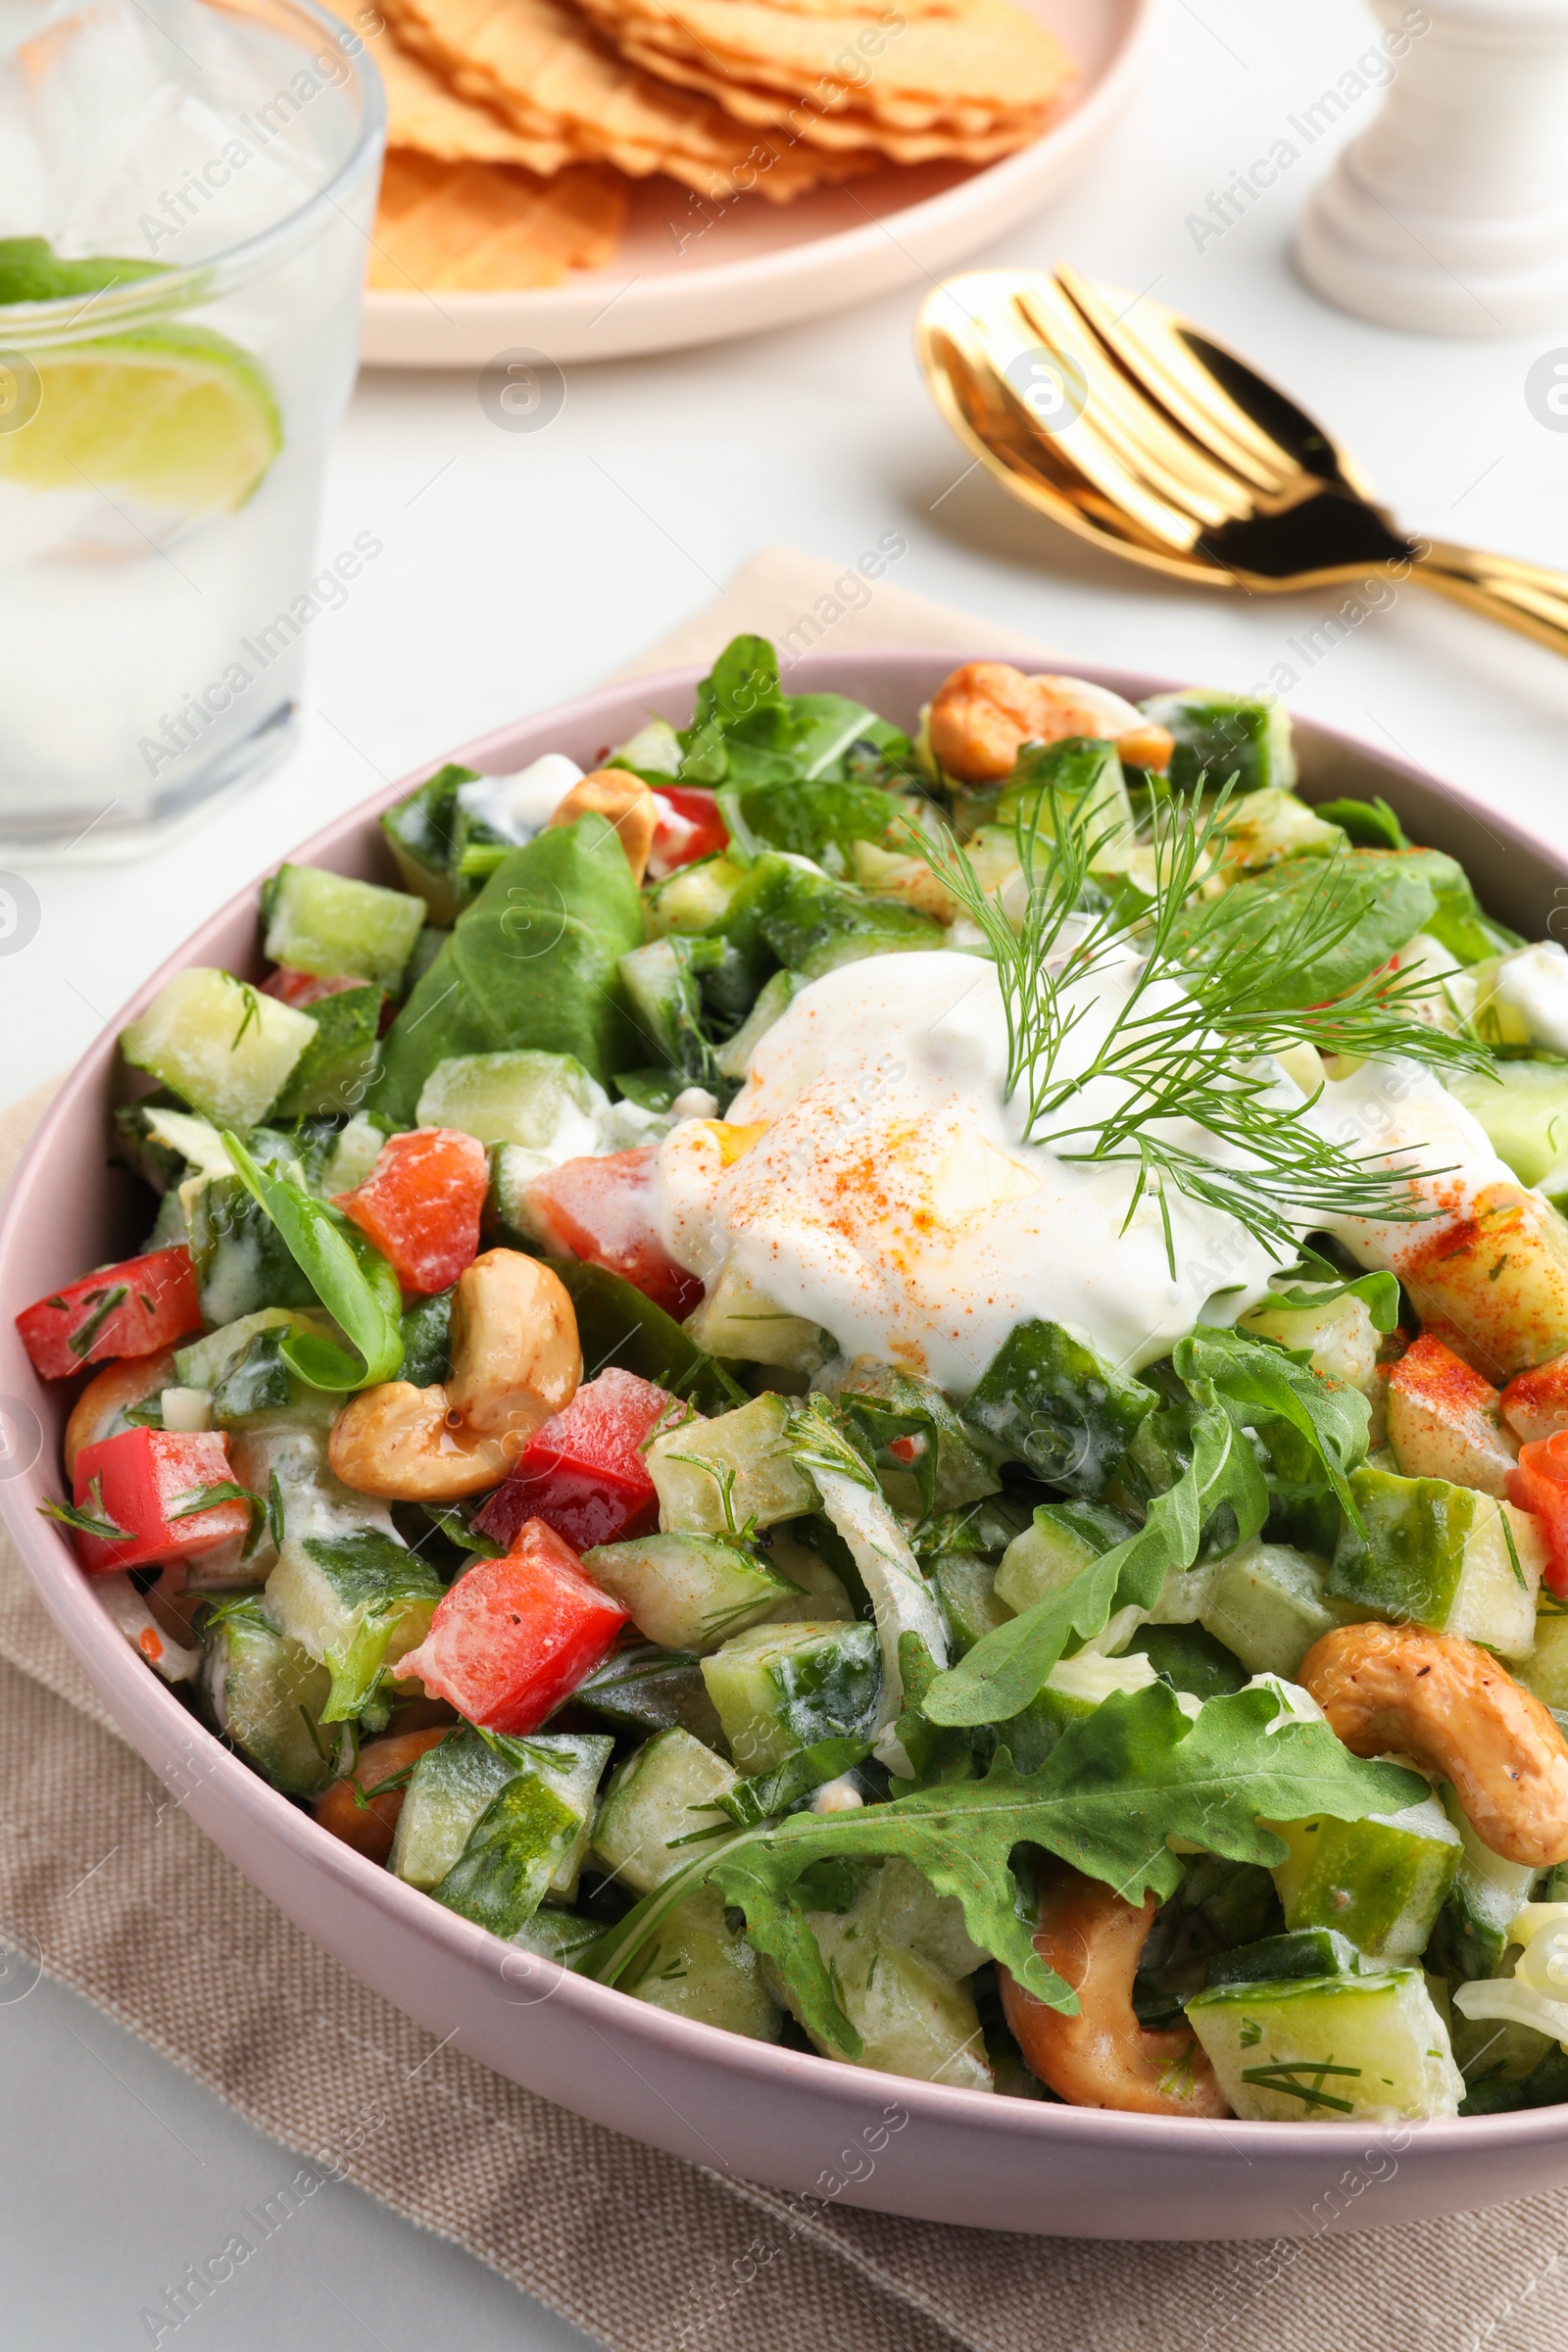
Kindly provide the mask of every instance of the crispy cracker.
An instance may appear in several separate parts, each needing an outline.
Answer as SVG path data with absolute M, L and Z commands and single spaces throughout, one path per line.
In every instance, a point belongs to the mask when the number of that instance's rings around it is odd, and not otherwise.
M 494 111 L 460 95 L 433 69 L 399 44 L 384 19 L 377 17 L 375 32 L 365 32 L 363 20 L 371 13 L 353 0 L 322 0 L 325 6 L 363 39 L 382 78 L 387 104 L 387 147 L 412 150 L 446 161 L 482 161 L 519 165 L 546 177 L 576 159 L 575 150 L 558 139 L 525 136 Z
M 726 76 L 627 37 L 621 44 L 622 55 L 670 80 L 712 94 L 737 121 L 787 133 L 819 150 L 860 153 L 873 148 L 883 161 L 906 166 L 946 159 L 975 165 L 990 163 L 1029 143 L 1043 127 L 1043 117 L 1033 115 L 996 126 L 982 136 L 942 125 L 919 131 L 905 131 L 849 109 L 823 114 L 799 99 Z
M 630 38 L 708 68 L 711 73 L 801 96 L 821 94 L 827 112 L 838 102 L 907 130 L 950 124 L 969 135 L 983 135 L 1000 117 L 1014 123 L 1055 102 L 1074 70 L 1060 45 L 1040 22 L 1006 0 L 963 0 L 961 14 L 909 18 L 891 10 L 882 20 L 790 12 L 763 0 L 587 0 L 593 16 L 618 42 Z
M 550 176 L 577 159 L 575 148 L 562 141 L 523 134 L 491 109 L 456 92 L 422 62 L 397 46 L 388 33 L 373 51 L 388 97 L 388 146 L 450 162 L 468 161 L 520 165 L 539 176 Z
M 705 195 L 722 196 L 753 187 L 775 202 L 785 202 L 816 184 L 873 165 L 876 158 L 832 154 L 743 126 L 711 98 L 672 86 L 627 63 L 562 0 L 388 0 L 386 12 L 400 40 L 445 74 L 464 95 L 492 105 L 527 136 L 554 137 L 639 177 L 662 170 Z
M 370 286 L 384 290 L 542 288 L 561 285 L 568 270 L 600 268 L 612 258 L 624 222 L 627 187 L 620 175 L 602 166 L 574 166 L 546 178 L 514 167 L 469 161 L 451 163 L 396 147 L 387 153 L 368 277 Z

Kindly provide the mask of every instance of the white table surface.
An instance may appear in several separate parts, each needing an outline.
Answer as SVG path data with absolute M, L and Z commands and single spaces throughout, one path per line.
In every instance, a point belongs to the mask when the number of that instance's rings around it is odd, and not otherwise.
M 1209 597 L 1118 566 L 1037 524 L 966 465 L 925 398 L 912 357 L 910 325 L 921 288 L 772 337 L 570 372 L 564 411 L 545 432 L 504 434 L 481 414 L 471 378 L 373 375 L 363 379 L 330 471 L 321 547 L 327 556 L 368 528 L 385 544 L 343 609 L 315 624 L 305 737 L 288 764 L 206 825 L 139 864 L 37 866 L 41 928 L 24 954 L 0 959 L 0 1093 L 8 1099 L 72 1061 L 145 973 L 215 906 L 336 810 L 463 739 L 586 688 L 698 607 L 748 554 L 784 539 L 844 564 L 892 529 L 909 542 L 891 578 L 1096 660 L 1246 687 L 1285 662 L 1301 673 L 1293 706 L 1399 751 L 1568 847 L 1568 663 L 1430 598 L 1407 592 L 1310 664 L 1292 649 L 1340 600 Z M 1195 234 L 1189 220 L 1272 142 L 1370 46 L 1376 28 L 1356 0 L 1286 12 L 1244 0 L 1169 0 L 1152 70 L 1130 116 L 1072 195 L 978 261 L 1072 262 L 1185 310 L 1250 354 L 1343 435 L 1409 528 L 1563 564 L 1568 444 L 1526 408 L 1527 369 L 1568 327 L 1521 342 L 1426 343 L 1386 333 L 1322 307 L 1291 272 L 1294 216 L 1336 145 L 1371 114 L 1364 98 L 1223 235 Z M 7 2347 L 31 2352 L 111 2352 L 147 2341 L 137 2312 L 229 2213 L 274 2186 L 284 2158 L 180 2073 L 47 1983 L 0 2018 L 0 2255 Z M 483 2269 L 342 2186 L 300 2222 L 301 2241 L 242 2277 L 198 2322 L 208 2348 L 418 2352 L 460 2324 L 469 2352 L 580 2341 Z

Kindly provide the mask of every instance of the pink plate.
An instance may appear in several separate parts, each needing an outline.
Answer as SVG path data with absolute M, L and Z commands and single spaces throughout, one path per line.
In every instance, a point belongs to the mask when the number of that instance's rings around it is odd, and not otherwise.
M 558 366 L 689 346 L 770 329 L 873 299 L 905 283 L 933 278 L 1035 214 L 1074 178 L 1125 111 L 1153 25 L 1153 0 L 1022 0 L 1057 36 L 1082 71 L 1047 129 L 1022 150 L 979 170 L 955 163 L 893 166 L 780 207 L 753 194 L 724 206 L 660 174 L 633 182 L 625 237 L 603 269 L 570 272 L 561 287 L 491 291 L 368 289 L 364 300 L 363 358 L 370 366 L 486 368 L 491 362 L 541 358 Z
M 12 1326 L 15 1312 L 63 1282 L 136 1246 L 148 1220 L 138 1187 L 104 1166 L 109 1112 L 120 1092 L 112 1028 L 80 1061 L 44 1118 L 0 1210 L 0 1406 L 21 1442 L 0 1494 L 0 1510 L 48 1611 L 119 1727 L 218 1846 L 302 1929 L 375 1990 L 511 2079 L 603 2124 L 695 2162 L 802 2192 L 840 2193 L 850 2202 L 918 2218 L 1037 2233 L 1120 2238 L 1279 2237 L 1374 2223 L 1378 2228 L 1520 2197 L 1568 2180 L 1568 2105 L 1500 2117 L 1379 2129 L 1335 2123 L 1203 2123 L 1068 2108 L 890 2078 L 742 2038 L 665 2013 L 498 1941 L 335 1841 L 210 1735 L 110 1626 L 62 1535 L 36 1509 L 61 1484 L 56 1461 L 68 1398 L 36 1379 Z M 1460 857 L 1494 910 L 1531 937 L 1544 937 L 1563 869 L 1526 836 L 1406 765 L 1307 721 L 1297 729 L 1308 798 L 1386 796 L 1416 837 Z M 483 772 L 511 772 L 547 750 L 564 750 L 586 767 L 652 710 L 687 718 L 697 671 L 624 683 L 491 735 L 455 756 Z M 961 656 L 913 653 L 810 656 L 792 667 L 792 688 L 849 692 L 904 726 Z M 118 1028 L 176 970 L 195 961 L 260 977 L 255 887 L 210 918 L 122 1010 Z M 304 843 L 296 857 L 367 878 L 393 879 L 375 818 L 420 778 L 412 776 Z M 1084 672 L 1133 699 L 1169 683 L 1121 671 Z M 1381 2193 L 1359 2206 L 1342 2183 L 1376 2177 Z

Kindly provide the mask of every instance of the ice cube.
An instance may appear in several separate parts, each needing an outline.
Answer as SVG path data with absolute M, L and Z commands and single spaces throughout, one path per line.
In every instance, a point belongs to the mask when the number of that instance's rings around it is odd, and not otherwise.
M 8 234 L 45 234 L 65 256 L 119 253 L 179 267 L 212 258 L 285 219 L 329 179 L 345 149 L 347 114 L 337 93 L 352 69 L 332 36 L 323 33 L 314 51 L 267 26 L 221 17 L 196 0 L 94 0 L 74 8 L 0 8 L 0 26 L 17 30 L 0 72 L 0 216 Z

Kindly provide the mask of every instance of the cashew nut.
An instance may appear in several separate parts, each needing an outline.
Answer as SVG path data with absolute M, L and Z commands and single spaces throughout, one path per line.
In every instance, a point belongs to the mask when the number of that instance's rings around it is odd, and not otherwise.
M 594 770 L 571 787 L 548 820 L 551 826 L 567 826 L 589 811 L 601 813 L 614 826 L 638 885 L 643 882 L 657 827 L 658 809 L 653 791 L 641 778 L 627 770 Z
M 1140 2024 L 1131 1998 L 1137 1964 L 1157 1907 L 1152 1894 L 1136 1907 L 1107 1886 L 1062 1864 L 1042 1886 L 1035 1949 L 1079 1994 L 1079 2013 L 1070 2017 L 1053 2009 L 1019 1985 L 1004 1967 L 998 1970 L 1004 2015 L 1032 2073 L 1068 2103 L 1150 2114 L 1220 2118 L 1230 2113 L 1206 2056 L 1186 2027 L 1152 2031 Z
M 109 1434 L 113 1424 L 124 1410 L 169 1386 L 173 1378 L 174 1350 L 169 1348 L 151 1355 L 115 1360 L 96 1374 L 78 1397 L 68 1420 L 64 1440 L 64 1457 L 67 1476 L 74 1478 L 76 1454 Z
M 1319 1703 L 1337 1737 L 1359 1756 L 1405 1755 L 1450 1782 L 1478 1838 L 1504 1860 L 1540 1868 L 1568 1858 L 1568 1746 L 1548 1710 L 1510 1676 L 1491 1653 L 1463 1639 L 1414 1627 L 1365 1621 L 1338 1628 L 1320 1638 L 1303 1659 L 1298 1679 Z
M 1028 676 L 1008 664 L 971 662 L 955 671 L 940 688 L 929 707 L 928 741 L 943 770 L 962 783 L 998 782 L 1011 772 L 1025 742 L 1049 743 L 1077 736 L 1112 739 L 1123 757 L 1140 765 L 1163 770 L 1172 755 L 1172 737 L 1117 695 L 1080 679 L 1054 675 Z
M 351 1781 L 334 1781 L 315 1802 L 313 1819 L 328 1833 L 378 1864 L 387 1862 L 406 1789 L 405 1776 L 421 1755 L 448 1736 L 449 1724 L 374 1740 L 361 1750 Z
M 328 1451 L 331 1468 L 345 1484 L 361 1493 L 416 1501 L 454 1500 L 501 1483 L 535 1431 L 569 1402 L 581 1380 L 582 1363 L 574 1308 L 560 1279 L 535 1257 L 498 1248 L 478 1256 L 458 1280 L 451 1317 L 452 1373 L 447 1383 L 420 1390 L 401 1380 L 368 1389 L 350 1400 L 333 1425 Z

